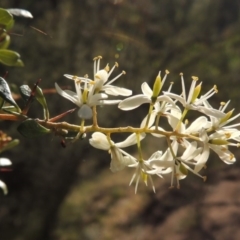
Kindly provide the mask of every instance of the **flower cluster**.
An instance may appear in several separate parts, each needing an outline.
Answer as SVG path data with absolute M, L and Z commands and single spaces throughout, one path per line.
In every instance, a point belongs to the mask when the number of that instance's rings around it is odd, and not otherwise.
M 66 74 L 65 76 L 75 82 L 76 93 L 69 90 L 63 90 L 56 84 L 57 93 L 71 101 L 79 107 L 78 115 L 82 120 L 80 130 L 81 134 L 90 132 L 94 132 L 88 142 L 94 147 L 109 152 L 111 158 L 110 169 L 113 173 L 122 170 L 126 167 L 135 168 L 130 184 L 135 180 L 135 192 L 137 192 L 139 181 L 141 178 L 147 186 L 149 180 L 154 192 L 155 192 L 152 176 L 156 175 L 162 178 L 166 175 L 171 175 L 171 180 L 170 187 L 180 187 L 179 181 L 187 177 L 190 172 L 201 178 L 205 181 L 207 179 L 200 172 L 206 165 L 211 149 L 215 152 L 224 163 L 231 164 L 236 161 L 234 154 L 229 149 L 230 146 L 238 147 L 240 139 L 240 131 L 236 128 L 240 123 L 230 125 L 240 114 L 233 117 L 233 110 L 227 112 L 226 109 L 230 102 L 221 103 L 219 109 L 215 109 L 210 105 L 209 100 L 217 91 L 216 85 L 206 93 L 202 95 L 201 90 L 202 83 L 197 84 L 198 78 L 193 76 L 190 88 L 187 95 L 183 73 L 180 74 L 182 89 L 181 94 L 172 93 L 172 82 L 166 91 L 162 91 L 169 73 L 167 70 L 162 80 L 160 71 L 158 74 L 152 88 L 145 82 L 141 85 L 142 93 L 131 97 L 133 91 L 115 86 L 111 84 L 126 72 L 123 72 L 111 80 L 109 78 L 117 64 L 110 70 L 108 64 L 104 69 L 100 69 L 100 61 L 101 57 L 94 58 L 94 68 L 93 79 L 88 78 L 88 76 L 82 77 L 74 76 Z M 139 128 L 128 127 L 110 128 L 100 128 L 97 123 L 96 108 L 99 105 L 107 105 L 109 104 L 118 104 L 118 108 L 124 111 L 128 111 L 137 108 L 143 104 L 148 104 L 149 108 L 148 112 L 140 124 Z M 155 150 L 149 158 L 145 158 L 142 150 L 141 143 L 146 140 L 150 135 L 156 139 L 165 138 L 168 149 L 162 149 L 159 140 L 159 148 Z M 112 134 L 127 132 L 130 134 L 124 141 L 115 143 L 112 139 Z M 136 156 L 129 153 L 122 149 L 136 144 L 137 150 Z M 187 117 L 190 111 L 197 111 L 197 118 L 190 123 Z M 118 96 L 131 96 L 122 100 L 108 100 L 109 95 Z M 89 126 L 84 125 L 85 119 L 93 119 L 93 125 Z

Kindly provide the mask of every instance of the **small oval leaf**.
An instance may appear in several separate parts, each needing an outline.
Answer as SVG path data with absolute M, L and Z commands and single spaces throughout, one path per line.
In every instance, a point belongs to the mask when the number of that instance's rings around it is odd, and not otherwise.
M 32 90 L 31 89 L 28 85 L 23 85 L 19 87 L 20 93 L 20 94 L 24 100 L 25 101 L 27 102 L 29 99 L 31 95 Z
M 6 101 L 17 108 L 19 112 L 20 110 L 20 109 L 15 101 L 12 96 L 11 93 L 10 89 L 7 83 L 4 78 L 0 77 L 0 96 Z
M 51 132 L 51 130 L 44 127 L 38 123 L 33 119 L 27 119 L 19 125 L 17 129 L 19 132 L 19 133 L 25 137 L 30 138 L 42 136 Z
M 8 25 L 9 27 L 13 21 L 13 17 L 7 10 L 0 8 L 0 25 L 4 26 L 6 29 Z
M 1 35 L 1 39 L 2 39 L 0 42 L 0 49 L 7 49 L 10 43 L 10 36 L 5 33 Z
M 17 52 L 5 49 L 0 49 L 0 62 L 8 66 L 23 66 L 23 62 L 21 61 L 20 56 Z
M 14 9 L 7 9 L 7 11 L 11 13 L 11 14 L 19 17 L 32 18 L 33 18 L 32 14 L 28 11 L 23 9 L 18 9 L 12 8 Z

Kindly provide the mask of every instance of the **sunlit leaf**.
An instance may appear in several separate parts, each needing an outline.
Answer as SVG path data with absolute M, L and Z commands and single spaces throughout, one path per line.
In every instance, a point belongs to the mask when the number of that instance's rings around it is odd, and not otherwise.
M 12 26 L 14 21 L 13 18 L 12 14 L 8 11 L 4 9 L 0 8 L 0 24 L 3 28 L 8 29 Z
M 20 56 L 17 52 L 5 49 L 0 49 L 0 62 L 6 65 L 11 66 L 22 66 L 24 65 L 21 59 L 20 60 Z
M 28 11 L 23 9 L 19 9 L 15 8 L 17 9 L 7 9 L 7 11 L 11 13 L 11 14 L 19 17 L 32 18 L 33 18 L 32 14 Z
M 10 36 L 5 33 L 3 34 L 2 34 L 0 38 L 2 39 L 0 42 L 0 49 L 7 49 L 10 43 Z
M 30 87 L 27 85 L 23 85 L 19 87 L 20 93 L 23 99 L 27 102 L 29 99 L 31 95 L 31 91 L 32 91 Z
M 51 132 L 51 130 L 44 127 L 38 123 L 33 119 L 27 119 L 19 125 L 17 129 L 19 132 L 19 133 L 25 137 L 30 138 L 42 136 Z
M 20 109 L 15 101 L 12 96 L 11 93 L 10 89 L 7 83 L 4 79 L 5 78 L 0 77 L 0 96 L 6 101 L 17 108 L 19 112 L 20 110 Z

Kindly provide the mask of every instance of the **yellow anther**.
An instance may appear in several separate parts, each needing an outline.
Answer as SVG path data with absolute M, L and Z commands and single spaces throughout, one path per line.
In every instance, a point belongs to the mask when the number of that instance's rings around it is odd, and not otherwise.
M 99 60 L 97 59 L 102 59 L 102 56 L 96 56 L 98 57 L 94 57 L 93 60 L 94 61 Z
M 192 78 L 194 81 L 198 81 L 199 78 L 195 76 L 192 76 Z
M 203 181 L 205 182 L 207 180 L 207 176 L 203 176 Z
M 110 69 L 108 63 L 104 69 L 104 71 L 105 69 L 108 73 Z
M 122 74 L 126 74 L 126 73 L 123 69 Z
M 220 102 L 220 105 L 223 106 L 227 103 L 225 102 Z
M 119 65 L 116 61 L 115 63 L 115 66 L 118 67 L 119 67 Z
M 79 80 L 77 76 L 73 76 L 72 79 L 76 81 L 77 80 Z
M 167 74 L 171 73 L 167 70 L 165 70 L 165 73 Z
M 216 93 L 218 93 L 218 90 L 216 85 L 214 85 L 213 88 Z
M 231 137 L 231 133 L 225 133 L 225 136 L 227 139 Z
M 183 76 L 183 73 L 181 71 L 180 76 Z

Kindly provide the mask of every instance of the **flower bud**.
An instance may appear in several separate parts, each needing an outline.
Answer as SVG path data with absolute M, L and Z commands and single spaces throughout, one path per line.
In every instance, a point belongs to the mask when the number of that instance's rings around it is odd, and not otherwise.
M 157 76 L 153 86 L 152 102 L 154 103 L 160 92 L 161 88 L 161 82 L 160 71 L 158 75 L 159 76 Z
M 229 142 L 227 140 L 221 139 L 213 139 L 209 141 L 210 144 L 219 145 L 228 145 Z
M 191 103 L 193 103 L 199 95 L 201 90 L 201 84 L 203 83 L 201 83 L 195 87 L 194 91 L 192 96 Z

